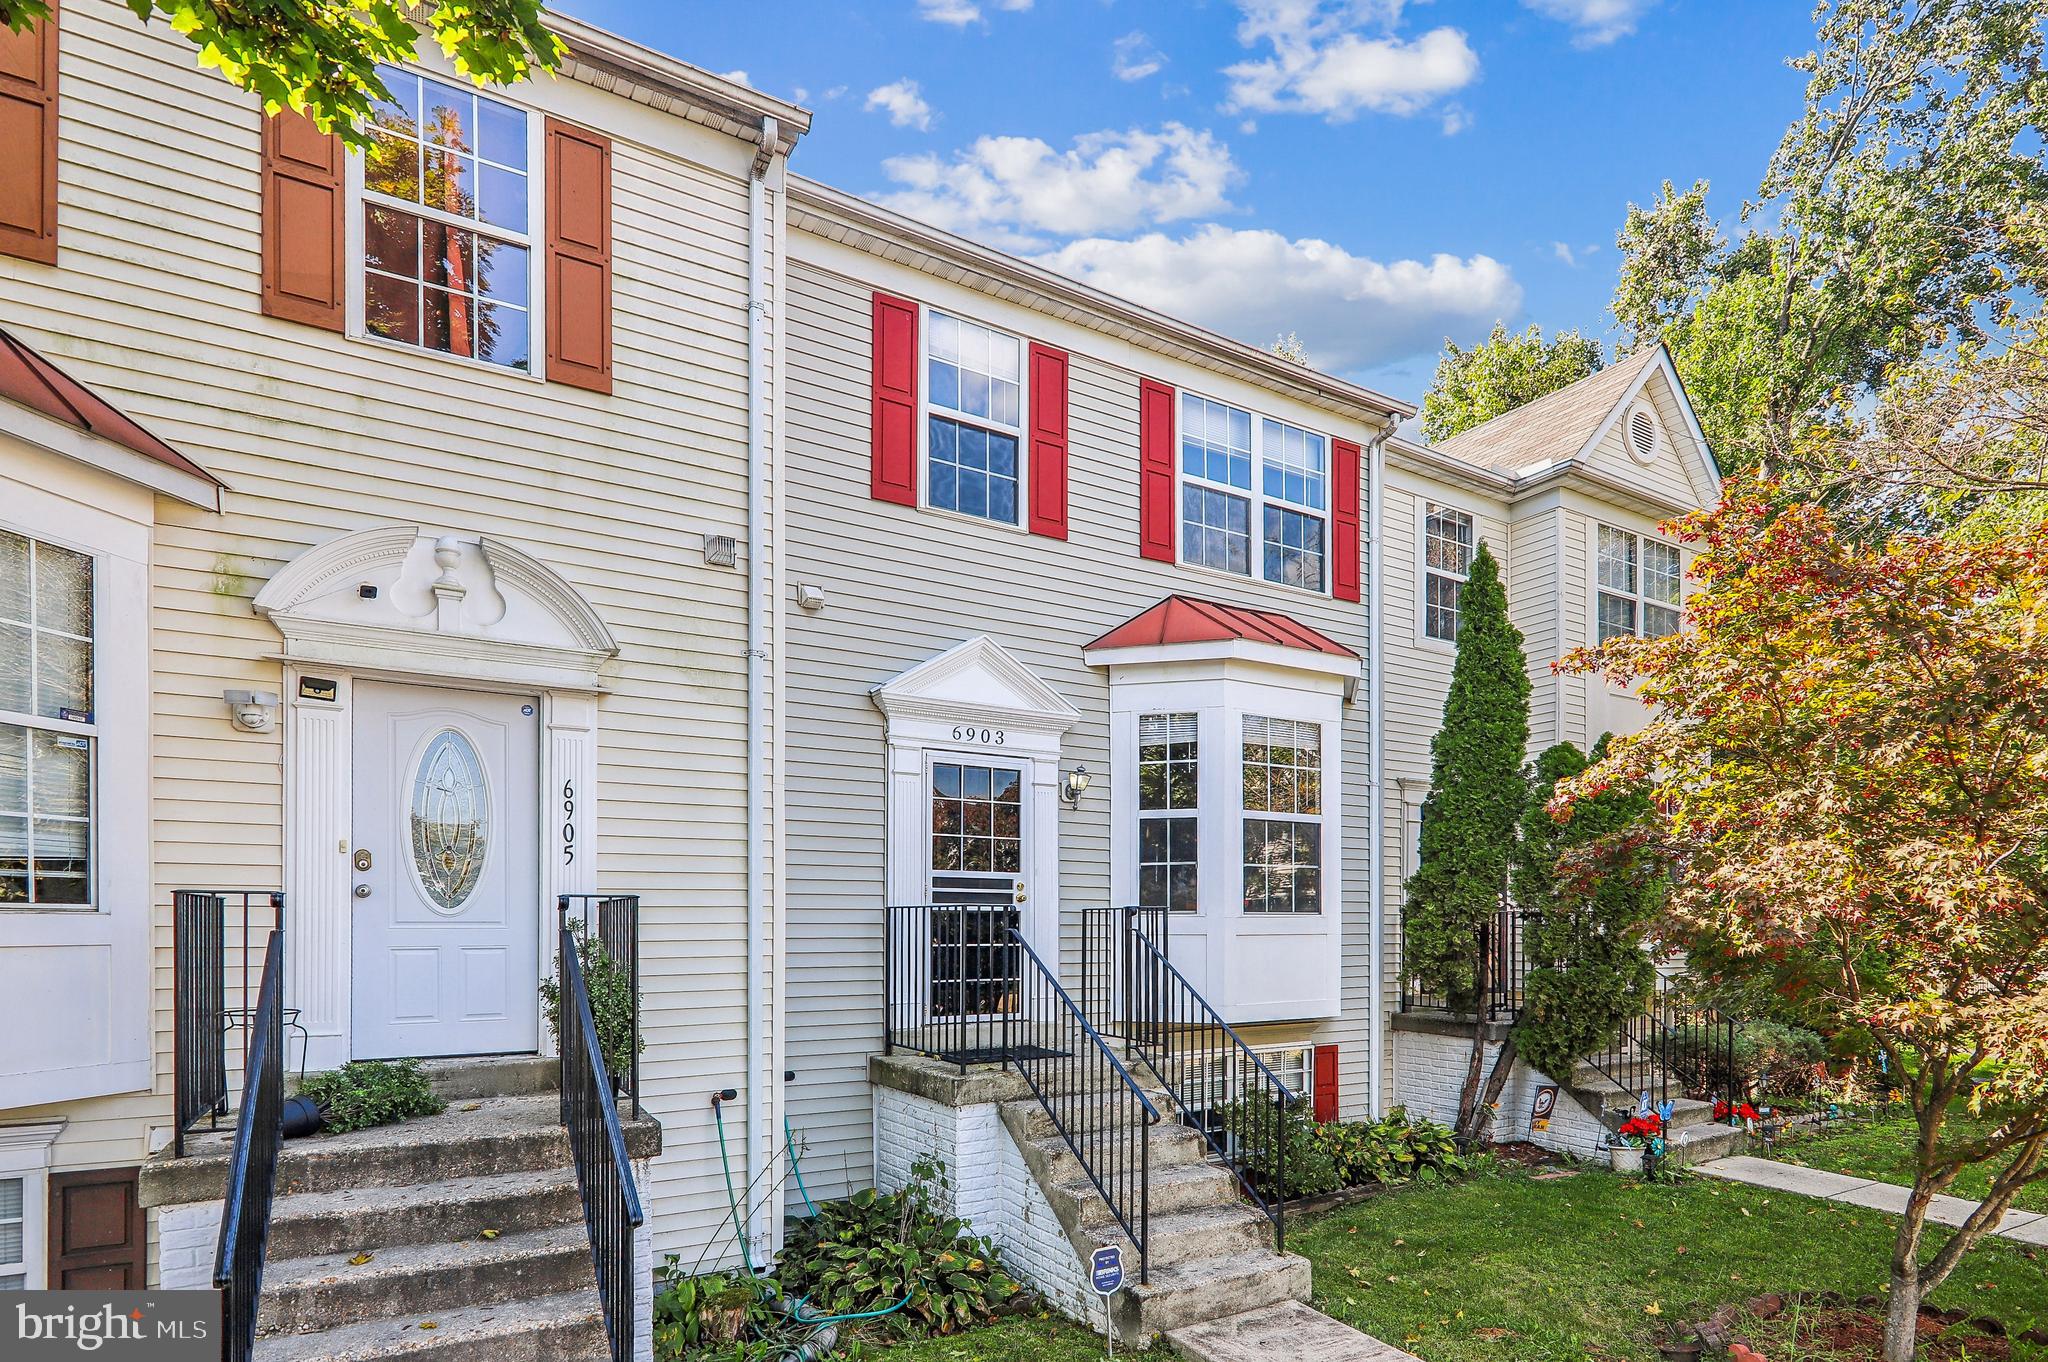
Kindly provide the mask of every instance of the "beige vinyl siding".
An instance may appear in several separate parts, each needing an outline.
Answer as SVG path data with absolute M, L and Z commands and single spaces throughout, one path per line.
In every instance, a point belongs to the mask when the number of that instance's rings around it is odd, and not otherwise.
M 1561 740 L 1559 679 L 1550 666 L 1564 652 L 1558 595 L 1561 576 L 1561 511 L 1550 498 L 1539 503 L 1518 505 L 1513 510 L 1509 575 L 1514 585 L 1509 597 L 1511 619 L 1522 634 L 1528 674 L 1531 682 L 1530 717 L 1530 747 L 1536 753 Z
M 1107 674 L 1082 663 L 1084 644 L 1175 591 L 1283 611 L 1364 653 L 1364 608 L 1319 595 L 1151 562 L 1138 557 L 1137 388 L 1141 376 L 1209 391 L 1322 432 L 1360 440 L 1364 430 L 1238 389 L 986 296 L 971 296 L 807 234 L 791 234 L 789 365 L 789 577 L 823 587 L 827 605 L 817 614 L 786 607 L 788 712 L 789 1067 L 798 1073 L 788 1104 L 813 1195 L 834 1195 L 870 1181 L 872 1133 L 865 1059 L 881 1046 L 885 878 L 884 727 L 869 692 L 911 667 L 979 633 L 1010 651 L 1083 716 L 1066 734 L 1060 764 L 1086 763 L 1095 779 L 1076 809 L 1062 811 L 1060 827 L 1062 920 L 1108 901 L 1111 867 L 1110 789 L 1120 777 L 1109 754 Z M 1070 350 L 1069 539 L 1064 542 L 946 514 L 876 502 L 869 495 L 870 292 L 876 288 L 962 312 L 988 324 Z M 1363 687 L 1346 713 L 1345 935 L 1365 941 L 1365 712 Z M 1322 1042 L 1351 1037 L 1345 1064 L 1362 1076 L 1363 996 L 1353 1019 L 1311 1028 Z
M 725 1212 L 706 1093 L 768 1081 L 767 1057 L 749 1067 L 745 1029 L 745 575 L 702 563 L 703 536 L 747 534 L 747 146 L 567 80 L 518 87 L 512 95 L 613 136 L 615 395 L 608 397 L 265 318 L 259 312 L 259 142 L 255 102 L 195 65 L 189 44 L 116 8 L 78 6 L 64 13 L 60 269 L 0 259 L 0 321 L 228 483 L 223 516 L 159 499 L 153 625 L 157 1078 L 155 1095 L 125 1106 L 89 1159 L 132 1163 L 144 1153 L 138 1118 L 168 1124 L 171 1032 L 168 897 L 179 886 L 276 886 L 282 867 L 280 739 L 231 730 L 219 697 L 225 686 L 278 690 L 277 633 L 249 604 L 271 574 L 309 546 L 374 525 L 411 524 L 500 537 L 535 554 L 584 592 L 621 643 L 601 705 L 596 823 L 600 886 L 643 893 L 644 1082 L 665 1137 L 650 1189 L 657 1251 L 693 1252 Z
M 1660 371 L 1652 369 L 1634 400 L 1622 405 L 1617 416 L 1586 457 L 1587 466 L 1674 505 L 1690 506 L 1711 503 L 1715 494 L 1704 456 L 1691 433 L 1676 393 Z M 1653 413 L 1660 437 L 1654 457 L 1647 465 L 1634 457 L 1627 440 L 1628 418 L 1640 403 Z

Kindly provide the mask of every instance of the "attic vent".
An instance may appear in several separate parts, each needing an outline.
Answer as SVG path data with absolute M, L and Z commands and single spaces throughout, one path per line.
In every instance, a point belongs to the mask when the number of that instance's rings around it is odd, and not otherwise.
M 1648 462 L 1655 452 L 1656 426 L 1653 417 L 1645 410 L 1639 409 L 1632 413 L 1629 423 L 1629 438 L 1635 455 L 1640 461 Z

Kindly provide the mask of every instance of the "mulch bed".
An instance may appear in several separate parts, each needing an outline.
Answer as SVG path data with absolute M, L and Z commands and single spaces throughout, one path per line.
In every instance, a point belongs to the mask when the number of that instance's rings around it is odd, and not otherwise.
M 1835 1356 L 1844 1359 L 1868 1359 L 1880 1356 L 1885 1326 L 1884 1299 L 1873 1295 L 1850 1300 L 1835 1292 L 1761 1296 L 1723 1306 L 1712 1318 L 1679 1337 L 1697 1337 L 1713 1349 L 1740 1341 L 1766 1358 L 1774 1340 L 1760 1341 L 1743 1337 L 1737 1323 L 1792 1320 L 1793 1342 L 1807 1355 Z M 1916 1328 L 1924 1356 L 1934 1362 L 2010 1362 L 2012 1344 L 2004 1325 L 1994 1318 L 1922 1305 Z M 2048 1330 L 2036 1329 L 2019 1336 L 2030 1344 L 2048 1344 Z
M 1526 1168 L 1545 1168 L 1559 1165 L 1565 1162 L 1564 1157 L 1555 1152 L 1529 1142 L 1518 1141 L 1492 1145 L 1487 1148 L 1501 1163 Z

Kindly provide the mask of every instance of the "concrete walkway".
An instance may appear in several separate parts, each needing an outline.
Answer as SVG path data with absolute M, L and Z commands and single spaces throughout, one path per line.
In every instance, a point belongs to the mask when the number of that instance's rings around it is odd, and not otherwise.
M 1278 1358 L 1294 1362 L 1421 1362 L 1411 1354 L 1380 1341 L 1294 1300 L 1286 1303 L 1168 1332 L 1167 1339 L 1182 1355 L 1196 1362 L 1273 1362 Z
M 1909 1197 L 1908 1187 L 1749 1156 L 1732 1156 L 1697 1165 L 1694 1170 L 1703 1175 L 1767 1189 L 1794 1193 L 1895 1214 L 1904 1210 Z M 2048 1214 L 2009 1209 L 1994 1234 L 2032 1245 L 2048 1246 Z M 1980 1203 L 1950 1196 L 1937 1196 L 1929 1209 L 1928 1219 L 1943 1225 L 1960 1226 Z

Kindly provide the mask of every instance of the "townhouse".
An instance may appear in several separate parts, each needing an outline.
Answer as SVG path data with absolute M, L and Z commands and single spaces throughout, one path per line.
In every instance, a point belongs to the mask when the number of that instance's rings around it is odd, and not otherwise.
M 1634 698 L 1548 666 L 1577 643 L 1676 627 L 1684 562 L 1656 523 L 1713 499 L 1718 476 L 1667 356 L 1656 348 L 1435 448 L 1397 434 L 1414 405 L 1304 368 L 787 173 L 807 112 L 557 14 L 571 56 L 555 78 L 477 91 L 430 53 L 387 77 L 395 95 L 361 152 L 257 107 L 124 11 L 77 6 L 0 46 L 0 96 L 29 114 L 33 155 L 0 169 L 0 1035 L 0 1286 L 198 1284 L 209 1278 L 221 1175 L 186 1176 L 187 1066 L 196 1042 L 238 1092 L 265 933 L 282 927 L 285 1066 L 321 1070 L 354 1058 L 528 1056 L 555 1054 L 537 990 L 554 972 L 558 902 L 631 901 L 644 1053 L 624 1092 L 645 1216 L 636 1265 L 772 1253 L 795 1199 L 790 1150 L 819 1197 L 900 1177 L 885 1151 L 907 1106 L 877 1056 L 922 1050 L 966 1071 L 1017 1004 L 1030 955 L 1107 1031 L 1132 1008 L 1127 984 L 1091 994 L 1119 910 L 1140 908 L 1184 986 L 1320 1119 L 1442 1103 L 1443 1034 L 1404 1025 L 1399 916 L 1471 552 L 1484 539 L 1501 559 L 1535 683 L 1534 749 L 1640 723 Z M 441 1080 L 484 1101 L 540 1100 L 451 1063 Z M 196 956 L 226 981 L 211 1013 L 187 1009 Z M 305 1285 L 304 1330 L 354 1320 Z M 1276 1263 L 1271 1290 L 1299 1295 L 1305 1279 Z

